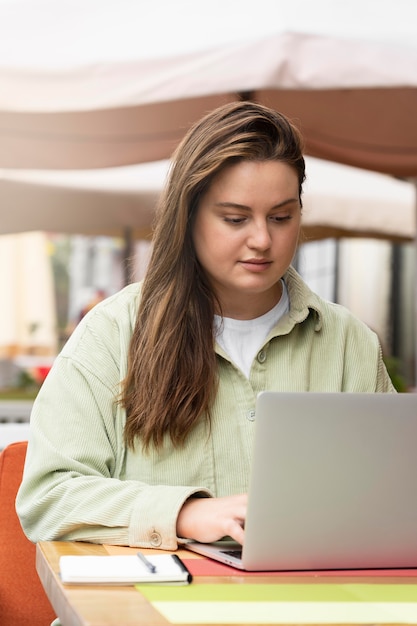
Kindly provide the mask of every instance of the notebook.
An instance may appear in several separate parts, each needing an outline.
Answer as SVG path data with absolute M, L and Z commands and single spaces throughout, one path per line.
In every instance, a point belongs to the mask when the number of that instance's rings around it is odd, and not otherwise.
M 60 557 L 60 574 L 62 582 L 66 584 L 89 584 L 132 585 L 137 583 L 186 584 L 192 582 L 192 576 L 180 558 L 174 554 L 144 555 L 139 551 L 136 555 L 65 555 Z
M 417 394 L 319 393 L 297 393 L 263 392 L 257 398 L 255 422 L 255 440 L 249 488 L 244 548 L 240 559 L 227 553 L 241 547 L 233 542 L 218 542 L 214 544 L 187 543 L 185 547 L 238 568 L 255 571 L 397 568 L 417 568 Z

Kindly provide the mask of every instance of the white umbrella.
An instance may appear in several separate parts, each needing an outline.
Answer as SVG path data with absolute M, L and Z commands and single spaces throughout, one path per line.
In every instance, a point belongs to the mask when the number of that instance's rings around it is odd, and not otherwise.
M 0 233 L 15 233 L 24 230 L 43 230 L 70 233 L 122 235 L 127 228 L 136 236 L 144 236 L 150 233 L 156 203 L 168 172 L 169 160 L 117 168 L 72 171 L 0 170 L 0 192 L 5 210 L 0 221 Z M 368 236 L 397 241 L 412 241 L 416 232 L 413 184 L 383 175 L 306 156 L 307 177 L 304 196 L 304 229 L 308 240 L 330 237 Z
M 416 189 L 412 183 L 398 180 L 386 175 L 326 161 L 307 156 L 306 161 L 307 179 L 305 183 L 303 221 L 307 239 L 322 239 L 326 237 L 363 237 L 385 239 L 394 242 L 414 241 L 416 234 Z
M 412 0 L 352 0 L 348 3 L 336 3 L 331 0 L 256 0 L 212 0 L 203 6 L 192 0 L 140 2 L 128 0 L 2 0 L 0 10 L 0 168 L 82 169 L 129 165 L 168 157 L 190 124 L 215 105 L 241 97 L 259 100 L 288 114 L 299 125 L 306 140 L 308 154 L 401 177 L 417 177 L 417 39 L 415 35 L 417 4 Z
M 128 228 L 137 237 L 149 234 L 155 206 L 167 172 L 168 162 L 163 161 L 132 166 L 94 170 L 0 170 L 0 196 L 4 209 L 0 223 L 0 234 L 36 230 L 64 233 L 121 236 Z
M 255 5 L 249 0 L 212 0 L 204 5 L 190 0 L 139 2 L 134 0 L 2 0 L 0 10 L 0 167 L 45 168 L 95 168 L 168 158 L 186 128 L 205 111 L 240 94 L 270 104 L 297 120 L 307 141 L 307 152 L 316 156 L 402 176 L 417 176 L 417 40 L 415 36 L 417 5 L 413 0 L 351 0 L 348 4 L 324 0 L 258 0 Z

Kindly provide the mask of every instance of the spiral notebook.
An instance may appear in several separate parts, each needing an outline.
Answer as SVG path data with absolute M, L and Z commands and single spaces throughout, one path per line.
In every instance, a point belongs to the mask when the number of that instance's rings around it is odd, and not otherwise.
M 65 555 L 60 557 L 60 574 L 62 582 L 66 584 L 97 584 L 120 585 L 132 585 L 137 583 L 186 584 L 191 582 L 192 576 L 180 558 L 174 554 L 159 554 L 145 555 L 139 553 L 135 555 L 105 555 L 101 556 L 79 555 Z

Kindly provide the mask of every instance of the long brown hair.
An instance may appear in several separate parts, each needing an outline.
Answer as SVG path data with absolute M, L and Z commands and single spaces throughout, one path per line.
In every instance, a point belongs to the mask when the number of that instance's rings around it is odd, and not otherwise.
M 283 115 L 258 104 L 249 102 L 238 102 L 221 107 L 211 112 L 192 127 L 174 153 L 167 183 L 157 208 L 153 240 L 153 249 L 143 285 L 137 319 L 130 345 L 128 371 L 122 390 L 121 401 L 126 410 L 125 441 L 132 448 L 139 437 L 145 450 L 152 444 L 157 447 L 163 446 L 165 436 L 169 435 L 174 445 L 181 445 L 202 415 L 210 422 L 210 408 L 217 386 L 217 368 L 214 348 L 213 315 L 220 307 L 202 268 L 196 258 L 192 237 L 193 221 L 200 200 L 217 174 L 228 165 L 244 160 L 277 160 L 292 166 L 298 174 L 300 202 L 305 172 L 301 138 L 297 130 Z

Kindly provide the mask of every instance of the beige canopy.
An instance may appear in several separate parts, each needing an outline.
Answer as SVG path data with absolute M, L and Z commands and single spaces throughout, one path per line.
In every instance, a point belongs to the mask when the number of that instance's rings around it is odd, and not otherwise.
M 25 230 L 43 230 L 72 233 L 123 235 L 126 228 L 137 236 L 147 236 L 150 232 L 156 203 L 168 172 L 169 160 L 130 166 L 97 170 L 55 171 L 0 170 L 0 197 L 5 208 L 0 221 L 0 233 L 16 233 Z M 305 235 L 308 240 L 329 237 L 369 236 L 397 241 L 412 241 L 416 233 L 414 186 L 410 183 L 393 179 L 389 176 L 325 161 L 306 156 L 307 177 L 303 199 L 303 215 Z
M 417 39 L 415 35 L 417 4 L 412 0 L 352 0 L 348 3 L 336 3 L 332 0 L 256 0 L 212 0 L 204 5 L 190 0 L 139 2 L 132 0 L 21 0 L 1 3 L 0 10 L 0 168 L 99 168 L 151 161 L 169 157 L 188 125 L 219 103 L 242 97 L 261 101 L 286 113 L 299 125 L 305 137 L 308 154 L 402 177 L 417 177 Z

